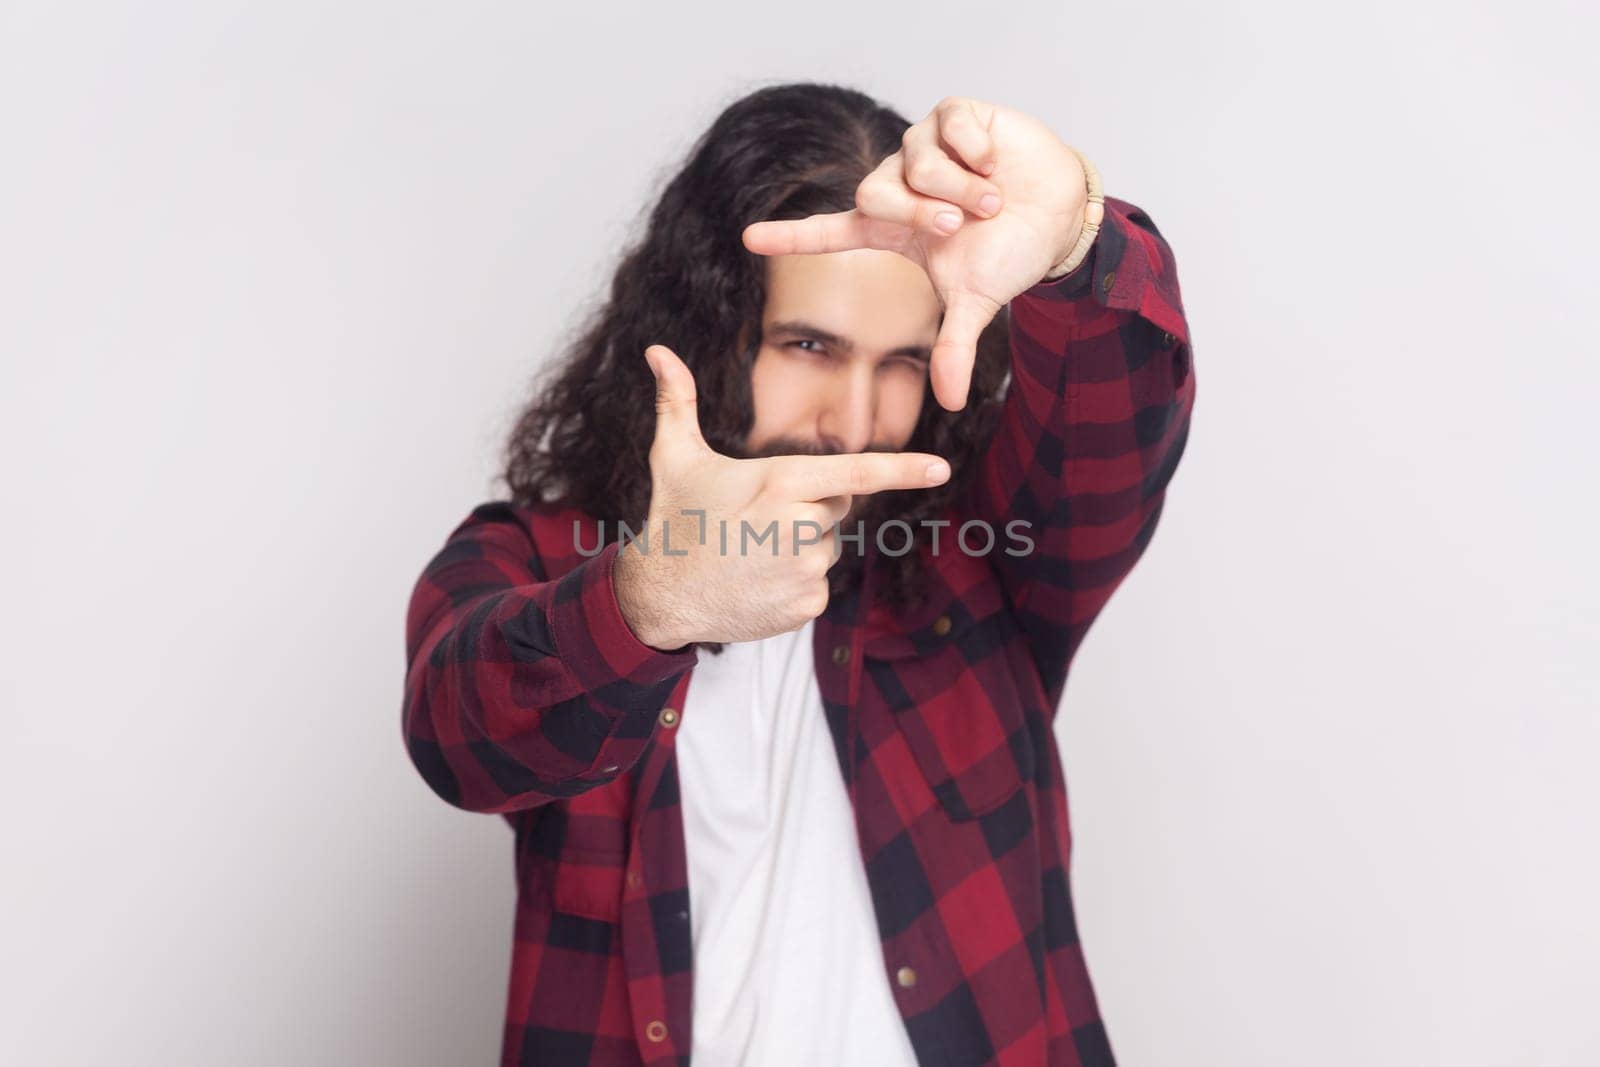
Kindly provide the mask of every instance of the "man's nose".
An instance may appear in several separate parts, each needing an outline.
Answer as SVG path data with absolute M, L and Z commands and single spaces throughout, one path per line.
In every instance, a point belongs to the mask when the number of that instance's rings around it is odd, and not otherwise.
M 875 384 L 869 370 L 852 366 L 847 372 L 838 375 L 827 404 L 819 420 L 818 432 L 824 443 L 841 452 L 862 452 L 873 439 L 876 410 Z

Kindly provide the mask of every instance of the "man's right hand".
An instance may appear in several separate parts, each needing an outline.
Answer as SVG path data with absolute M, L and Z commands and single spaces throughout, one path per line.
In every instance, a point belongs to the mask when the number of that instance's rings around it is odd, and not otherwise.
M 836 558 L 834 525 L 847 514 L 854 496 L 895 489 L 930 488 L 949 478 L 949 464 L 933 454 L 869 452 L 821 456 L 798 455 L 739 460 L 715 452 L 703 438 L 698 419 L 696 386 L 690 370 L 664 345 L 651 345 L 644 354 L 656 380 L 656 431 L 649 457 L 653 489 L 646 524 L 648 547 L 625 544 L 615 560 L 614 583 L 621 613 L 643 643 L 668 651 L 696 641 L 729 642 L 752 640 L 792 630 L 821 614 L 828 602 L 827 572 Z

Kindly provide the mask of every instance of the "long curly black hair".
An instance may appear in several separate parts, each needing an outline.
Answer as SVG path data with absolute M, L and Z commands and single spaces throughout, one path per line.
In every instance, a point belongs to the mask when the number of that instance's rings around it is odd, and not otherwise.
M 761 322 L 766 294 L 764 258 L 743 248 L 741 231 L 753 221 L 796 218 L 854 208 L 856 187 L 884 158 L 899 149 L 908 120 L 859 91 L 825 83 L 788 83 L 759 88 L 728 106 L 698 139 L 650 212 L 644 234 L 620 257 L 607 300 L 591 311 L 563 355 L 535 380 L 534 396 L 522 410 L 507 443 L 501 475 L 517 505 L 562 501 L 603 522 L 603 543 L 617 539 L 619 521 L 638 530 L 648 511 L 651 483 L 648 456 L 654 433 L 654 380 L 642 355 L 648 344 L 663 343 L 680 357 L 696 378 L 700 423 L 708 445 L 727 455 L 741 456 L 753 419 L 750 372 L 761 343 Z M 868 534 L 889 517 L 917 524 L 942 513 L 965 487 L 991 435 L 1008 368 L 1007 314 L 1004 306 L 981 336 L 967 405 L 950 413 L 926 389 L 918 422 L 906 449 L 940 454 L 951 462 L 952 477 L 935 489 L 876 494 L 861 510 Z M 925 562 L 918 551 L 880 558 L 884 570 L 874 584 L 880 598 L 898 609 L 913 604 L 925 593 Z M 846 549 L 830 573 L 835 586 L 858 579 L 860 553 Z M 884 542 L 899 547 L 904 534 L 889 534 Z

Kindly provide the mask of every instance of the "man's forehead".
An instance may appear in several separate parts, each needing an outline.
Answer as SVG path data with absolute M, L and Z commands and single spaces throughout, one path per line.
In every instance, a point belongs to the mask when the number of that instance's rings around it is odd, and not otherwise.
M 852 286 L 924 294 L 930 299 L 937 300 L 926 272 L 901 254 L 880 249 L 858 249 L 816 254 L 786 254 L 767 257 L 769 287 L 782 288 L 801 285 L 824 286 Z
M 835 254 L 770 256 L 765 310 L 763 316 L 764 327 L 770 330 L 776 323 L 802 324 L 869 346 L 892 346 L 932 340 L 938 329 L 943 309 L 923 270 L 897 253 L 867 249 L 855 249 Z

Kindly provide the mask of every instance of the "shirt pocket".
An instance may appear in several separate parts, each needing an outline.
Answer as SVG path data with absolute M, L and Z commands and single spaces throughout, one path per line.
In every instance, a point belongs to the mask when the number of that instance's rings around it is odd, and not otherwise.
M 542 810 L 529 842 L 533 861 L 541 867 L 541 881 L 547 886 L 554 911 L 613 923 L 620 922 L 625 873 L 629 850 L 628 824 L 625 817 L 611 808 L 601 790 L 595 790 Z
M 998 809 L 1035 777 L 1036 754 L 1016 669 L 1021 667 L 1016 654 L 1020 639 L 1010 615 L 996 603 L 977 615 L 959 603 L 951 602 L 923 616 L 917 628 L 864 643 L 864 680 L 886 707 L 929 788 L 952 821 L 972 820 Z

